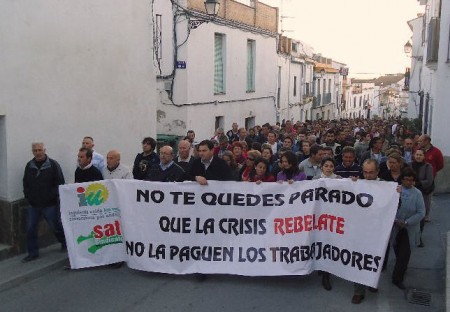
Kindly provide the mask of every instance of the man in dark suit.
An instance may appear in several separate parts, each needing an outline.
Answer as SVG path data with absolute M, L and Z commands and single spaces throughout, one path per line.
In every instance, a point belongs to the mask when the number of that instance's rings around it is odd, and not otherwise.
M 214 144 L 209 140 L 205 140 L 201 142 L 200 141 L 198 150 L 199 158 L 195 160 L 193 164 L 191 170 L 192 179 L 202 185 L 207 185 L 209 180 L 230 181 L 232 180 L 231 171 L 225 161 L 221 159 L 214 155 Z

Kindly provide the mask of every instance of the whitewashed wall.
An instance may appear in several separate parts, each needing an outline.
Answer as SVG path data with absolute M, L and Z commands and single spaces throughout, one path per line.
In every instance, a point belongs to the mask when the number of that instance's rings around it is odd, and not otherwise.
M 448 59 L 450 58 L 449 52 L 450 22 L 450 0 L 442 0 L 440 32 L 440 40 L 437 70 L 436 73 L 436 79 L 433 81 L 436 87 L 434 95 L 434 104 L 432 112 L 433 116 L 432 123 L 432 143 L 439 147 L 445 156 L 450 156 L 450 141 L 448 138 L 448 121 L 450 114 L 450 68 Z
M 46 142 L 48 155 L 60 162 L 68 182 L 73 181 L 77 151 L 84 135 L 94 136 L 97 151 L 104 154 L 111 149 L 116 148 L 122 151 L 122 162 L 131 165 L 136 153 L 140 151 L 142 137 L 156 134 L 156 105 L 155 76 L 152 64 L 152 39 L 151 12 L 147 1 L 91 0 L 15 0 L 0 2 L 0 86 L 0 112 L 5 115 L 0 120 L 0 146 L 7 149 L 3 152 L 0 172 L 1 184 L 8 185 L 0 189 L 2 199 L 11 201 L 23 197 L 21 181 L 25 164 L 31 157 L 31 141 L 42 141 Z
M 423 60 L 419 59 L 419 57 L 423 57 L 422 33 L 423 25 L 423 17 L 418 17 L 408 22 L 411 27 L 413 31 L 412 40 L 412 54 L 410 72 L 410 82 L 409 89 L 411 92 L 409 93 L 408 110 L 408 118 L 419 118 L 419 113 L 420 97 L 418 92 L 422 90 L 422 84 L 421 77 L 423 69 Z
M 268 122 L 274 123 L 276 116 L 275 103 L 277 79 L 277 64 L 276 41 L 274 37 L 264 36 L 234 28 L 218 25 L 213 22 L 201 25 L 196 29 L 191 30 L 189 37 L 186 37 L 186 23 L 180 22 L 177 27 L 177 33 L 180 43 L 187 39 L 186 43 L 178 50 L 178 61 L 186 61 L 186 69 L 177 69 L 174 84 L 173 104 L 168 100 L 166 91 L 160 91 L 161 102 L 158 108 L 159 115 L 164 117 L 158 119 L 157 131 L 164 134 L 185 135 L 188 129 L 196 130 L 197 138 L 210 138 L 215 131 L 215 116 L 223 116 L 225 128 L 231 128 L 232 122 L 237 122 L 240 126 L 244 125 L 245 118 L 254 117 L 257 124 Z M 220 33 L 225 35 L 226 75 L 226 94 L 214 95 L 214 33 Z M 256 49 L 255 84 L 255 92 L 246 93 L 247 43 L 248 39 L 255 40 Z M 164 87 L 164 82 L 158 84 L 160 89 Z M 164 57 L 172 57 L 170 51 Z

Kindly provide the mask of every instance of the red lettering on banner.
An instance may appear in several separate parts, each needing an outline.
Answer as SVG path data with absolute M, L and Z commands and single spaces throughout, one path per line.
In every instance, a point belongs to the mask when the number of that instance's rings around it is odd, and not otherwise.
M 93 230 L 94 234 L 94 238 L 99 239 L 103 237 L 104 236 L 108 237 L 116 235 L 121 235 L 120 223 L 117 219 L 113 224 L 109 223 L 106 224 L 102 226 L 103 225 L 98 225 L 94 226 Z
M 338 234 L 344 234 L 345 219 L 341 217 L 333 215 L 325 214 L 317 216 L 314 214 L 312 215 L 308 215 L 291 217 L 279 218 L 274 218 L 274 233 L 283 235 L 287 234 L 296 233 L 307 232 L 315 230 L 322 231 L 327 231 L 332 232 Z

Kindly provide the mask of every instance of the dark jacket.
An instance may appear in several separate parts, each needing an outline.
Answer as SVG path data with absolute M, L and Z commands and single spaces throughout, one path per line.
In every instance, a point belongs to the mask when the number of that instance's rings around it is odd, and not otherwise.
M 95 166 L 91 165 L 92 166 L 87 169 L 82 169 L 78 166 L 75 172 L 75 183 L 78 183 L 96 181 L 103 180 L 103 176 L 102 174 Z
M 178 165 L 174 161 L 171 166 L 163 170 L 159 164 L 152 165 L 145 180 L 151 181 L 168 182 L 180 182 L 184 181 L 185 173 L 183 169 Z
M 47 157 L 39 169 L 34 159 L 28 162 L 25 168 L 23 180 L 23 185 L 25 198 L 27 199 L 31 206 L 38 207 L 46 207 L 58 204 L 59 196 L 58 187 L 66 182 L 59 164 L 54 160 Z
M 193 163 L 195 159 L 194 157 L 190 157 L 190 158 L 189 162 L 187 162 L 175 160 L 175 163 L 179 165 L 184 171 L 184 179 L 182 180 L 192 180 L 193 178 L 191 174 L 191 170 Z
M 230 181 L 232 180 L 231 171 L 226 162 L 218 157 L 214 156 L 207 170 L 205 170 L 205 165 L 201 162 L 201 158 L 195 159 L 192 168 L 191 174 L 194 181 L 196 176 L 202 176 L 209 180 Z
M 137 154 L 137 155 L 134 162 L 133 171 L 133 175 L 134 179 L 143 180 L 148 174 L 148 172 L 153 164 L 159 164 L 160 160 L 158 155 L 154 152 L 150 153 L 152 154 L 146 156 L 142 153 Z

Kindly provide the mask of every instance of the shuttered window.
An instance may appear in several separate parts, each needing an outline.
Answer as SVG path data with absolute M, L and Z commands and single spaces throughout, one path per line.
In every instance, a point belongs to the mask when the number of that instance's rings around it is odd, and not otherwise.
M 214 93 L 218 94 L 219 93 L 225 93 L 225 87 L 224 54 L 224 35 L 216 33 L 215 36 L 215 43 L 214 66 Z
M 247 92 L 251 92 L 255 91 L 255 41 L 253 40 L 247 40 L 247 88 Z

